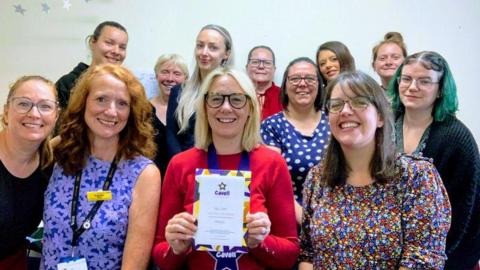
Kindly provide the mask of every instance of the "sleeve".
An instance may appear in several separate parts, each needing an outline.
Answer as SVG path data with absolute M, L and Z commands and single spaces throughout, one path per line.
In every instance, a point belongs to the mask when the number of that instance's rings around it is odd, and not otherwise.
M 262 140 L 263 140 L 264 144 L 277 147 L 281 149 L 282 144 L 281 141 L 281 134 L 277 131 L 276 126 L 277 128 L 278 123 L 275 116 L 273 116 L 266 119 L 261 123 L 261 127 L 260 131 Z
M 182 90 L 180 84 L 171 89 L 171 94 L 169 98 L 167 109 L 166 118 L 167 124 L 166 129 L 167 151 L 169 160 L 176 154 L 182 151 L 180 142 L 178 140 L 177 134 L 180 129 L 178 123 L 176 119 L 175 112 L 178 106 L 178 98 Z
M 313 263 L 313 245 L 310 238 L 311 234 L 311 229 L 310 225 L 313 212 L 311 203 L 313 194 L 313 171 L 315 171 L 317 167 L 313 167 L 308 173 L 303 186 L 303 200 L 302 205 L 304 205 L 303 218 L 301 227 L 300 240 L 300 252 L 299 261 Z
M 267 166 L 265 176 L 270 176 L 262 181 L 272 181 L 263 187 L 270 189 L 265 192 L 265 203 L 271 223 L 271 232 L 259 246 L 249 251 L 260 263 L 268 268 L 281 269 L 286 269 L 292 267 L 296 261 L 299 253 L 299 248 L 294 208 L 294 200 L 292 187 L 289 172 L 285 162 L 278 153 L 269 150 L 278 157 L 271 159 L 272 166 Z
M 412 269 L 443 269 L 446 258 L 445 251 L 446 238 L 450 225 L 451 211 L 450 205 L 446 191 L 441 179 L 435 167 L 429 162 L 425 160 L 411 160 L 407 163 L 405 159 L 401 161 L 408 165 L 402 165 L 402 180 L 405 185 L 405 191 L 403 199 L 402 210 L 403 251 L 400 265 Z
M 183 211 L 184 211 L 183 202 L 185 194 L 182 190 L 180 183 L 180 179 L 183 179 L 181 173 L 182 170 L 175 160 L 172 161 L 167 168 L 164 184 L 163 183 L 160 204 L 156 234 L 152 251 L 152 257 L 156 265 L 163 269 L 180 269 L 186 260 L 187 256 L 189 252 L 179 255 L 175 255 L 169 245 L 165 238 L 165 229 L 168 222 L 174 215 Z
M 452 205 L 452 227 L 449 233 L 447 255 L 448 253 L 447 267 L 456 267 L 464 269 L 468 269 L 473 268 L 480 259 L 480 159 L 478 147 L 471 133 L 465 128 L 465 133 L 461 136 L 455 138 L 456 146 L 455 152 L 442 164 L 444 168 L 440 173 L 444 178 L 446 185 L 449 185 L 449 193 Z

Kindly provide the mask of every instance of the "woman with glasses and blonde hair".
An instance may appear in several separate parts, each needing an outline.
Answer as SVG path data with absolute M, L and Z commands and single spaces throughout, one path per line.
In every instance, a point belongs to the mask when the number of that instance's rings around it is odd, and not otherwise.
M 281 97 L 284 110 L 264 120 L 261 125 L 261 135 L 264 143 L 272 149 L 282 154 L 287 163 L 290 173 L 294 193 L 297 224 L 301 224 L 302 209 L 301 205 L 302 199 L 302 189 L 305 178 L 310 168 L 319 163 L 328 144 L 330 131 L 326 116 L 322 109 L 323 84 L 320 74 L 313 61 L 306 57 L 300 57 L 290 62 L 285 71 L 281 87 Z
M 193 147 L 194 143 L 195 109 L 195 104 L 199 95 L 200 86 L 205 78 L 211 71 L 220 66 L 229 66 L 233 65 L 233 43 L 230 34 L 224 27 L 214 24 L 210 24 L 203 27 L 197 35 L 194 53 L 196 64 L 192 76 L 187 82 L 172 89 L 167 110 L 167 148 L 169 159 L 178 153 Z
M 452 208 L 452 225 L 447 237 L 446 253 L 448 258 L 445 269 L 472 269 L 478 262 L 480 258 L 480 159 L 478 147 L 470 131 L 455 115 L 458 108 L 457 89 L 452 73 L 446 60 L 439 53 L 428 51 L 424 51 L 408 56 L 402 63 L 394 75 L 395 80 L 388 92 L 391 97 L 396 120 L 395 124 L 397 149 L 408 154 L 420 154 L 431 159 L 438 170 L 448 193 Z
M 450 207 L 447 194 L 437 171 L 428 159 L 416 156 L 396 155 L 393 139 L 393 119 L 390 109 L 390 105 L 381 88 L 374 79 L 361 72 L 344 72 L 329 84 L 326 90 L 326 108 L 332 136 L 325 156 L 321 163 L 310 170 L 305 183 L 303 200 L 305 207 L 301 238 L 300 269 L 410 269 L 443 269 L 445 258 L 445 241 L 450 223 Z
M 40 76 L 25 76 L 18 79 L 10 88 L 1 118 L 3 128 L 0 132 L 0 263 L 0 269 L 27 269 L 27 258 L 25 237 L 34 232 L 41 220 L 43 208 L 43 196 L 50 175 L 53 156 L 48 142 L 58 116 L 58 107 L 57 96 L 54 84 L 50 81 Z
M 81 77 L 74 88 L 71 101 L 68 105 L 59 134 L 60 142 L 55 146 L 54 153 L 56 161 L 50 181 L 45 194 L 45 203 L 43 219 L 45 225 L 42 264 L 44 270 L 65 269 L 73 269 L 73 263 L 79 269 L 146 269 L 149 259 L 154 238 L 159 202 L 161 182 L 159 171 L 150 159 L 154 156 L 156 147 L 153 141 L 153 130 L 151 123 L 152 112 L 143 87 L 130 71 L 118 65 L 106 64 L 89 68 Z
M 184 265 L 189 269 L 214 269 L 218 266 L 229 264 L 230 269 L 243 269 L 290 268 L 295 262 L 299 252 L 295 221 L 292 191 L 287 166 L 280 155 L 260 144 L 259 129 L 260 114 L 254 86 L 246 74 L 227 68 L 219 68 L 209 73 L 201 87 L 196 107 L 195 140 L 195 147 L 177 155 L 169 162 L 163 188 L 169 192 L 162 194 L 157 234 L 153 254 L 154 261 L 162 269 L 180 269 Z M 248 247 L 247 253 L 208 251 L 199 251 L 192 247 L 193 239 L 199 225 L 193 214 L 195 179 L 195 172 L 198 168 L 213 169 L 251 171 L 249 212 L 246 217 L 248 236 L 246 243 Z

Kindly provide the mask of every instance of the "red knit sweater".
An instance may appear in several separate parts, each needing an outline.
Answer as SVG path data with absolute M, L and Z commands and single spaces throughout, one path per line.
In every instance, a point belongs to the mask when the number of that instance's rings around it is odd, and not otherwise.
M 261 245 L 251 250 L 239 259 L 239 269 L 258 269 L 273 268 L 288 269 L 294 264 L 299 253 L 299 247 L 297 235 L 293 201 L 293 193 L 288 170 L 286 163 L 280 155 L 264 146 L 261 146 L 250 152 L 250 166 L 252 173 L 250 213 L 261 211 L 267 213 L 272 224 L 270 233 Z M 168 167 L 163 185 L 156 239 L 152 253 L 155 263 L 162 269 L 179 269 L 185 262 L 189 269 L 214 269 L 215 260 L 206 252 L 190 250 L 184 254 L 178 255 L 174 254 L 165 238 L 165 228 L 168 222 L 175 214 L 186 211 L 192 213 L 194 198 L 194 180 L 196 168 L 207 168 L 207 152 L 196 148 L 192 148 L 175 156 L 171 161 Z M 217 155 L 220 169 L 229 170 L 238 169 L 241 153 L 232 155 Z

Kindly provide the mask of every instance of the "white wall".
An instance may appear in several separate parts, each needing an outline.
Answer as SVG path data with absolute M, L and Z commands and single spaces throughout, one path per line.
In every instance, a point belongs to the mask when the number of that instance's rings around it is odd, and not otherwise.
M 64 9 L 62 0 L 29 1 L 25 0 L 0 0 L 0 104 L 4 103 L 8 85 L 21 75 L 37 73 L 46 76 L 54 81 L 69 71 L 80 61 L 89 62 L 85 38 L 100 21 L 115 20 L 123 24 L 129 32 L 128 56 L 125 65 L 136 71 L 151 71 L 157 57 L 163 53 L 180 52 L 193 67 L 192 53 L 197 32 L 204 24 L 215 23 L 227 27 L 233 38 L 237 68 L 243 68 L 248 50 L 255 45 L 262 44 L 271 46 L 277 54 L 276 82 L 280 81 L 284 68 L 289 61 L 298 56 L 308 56 L 314 59 L 317 46 L 326 41 L 339 39 L 349 47 L 356 60 L 357 68 L 374 75 L 371 65 L 371 49 L 387 31 L 398 31 L 402 33 L 407 44 L 409 53 L 425 50 L 433 50 L 442 54 L 450 64 L 457 82 L 460 105 L 458 116 L 473 132 L 476 140 L 480 142 L 480 121 L 476 120 L 480 97 L 476 82 L 480 74 L 477 68 L 480 61 L 480 0 L 451 1 L 447 0 L 400 1 L 380 0 L 370 1 L 348 0 L 326 1 L 322 0 L 286 1 L 269 1 L 253 0 L 231 1 L 209 0 L 178 0 L 174 1 L 158 0 L 135 1 L 131 0 L 71 0 L 70 10 Z M 21 4 L 26 10 L 23 16 L 13 11 L 16 4 Z M 49 13 L 43 13 L 41 5 L 45 1 L 50 7 Z

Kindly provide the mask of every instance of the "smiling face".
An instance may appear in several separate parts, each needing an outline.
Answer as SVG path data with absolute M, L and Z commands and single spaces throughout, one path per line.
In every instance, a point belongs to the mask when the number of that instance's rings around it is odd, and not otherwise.
M 210 29 L 206 29 L 201 31 L 197 37 L 196 43 L 195 52 L 196 61 L 201 72 L 202 73 L 206 74 L 221 65 L 222 61 L 226 61 L 228 58 L 230 52 L 227 52 L 224 38 L 220 33 L 214 30 Z
M 90 46 L 92 54 L 92 65 L 96 65 L 108 63 L 115 64 L 122 64 L 126 56 L 126 50 L 128 41 L 128 37 L 127 33 L 120 29 L 112 26 L 105 26 L 101 31 L 100 35 L 95 41 L 94 37 L 90 42 Z
M 385 43 L 379 47 L 378 51 L 377 56 L 373 64 L 373 68 L 379 75 L 382 79 L 382 81 L 388 82 L 392 77 L 399 65 L 401 65 L 404 59 L 403 53 L 401 48 L 397 44 L 393 43 Z
M 399 84 L 399 93 L 400 99 L 406 110 L 417 111 L 422 111 L 431 115 L 436 100 L 439 94 L 439 80 L 441 79 L 439 73 L 433 70 L 426 69 L 421 63 L 417 62 L 402 66 L 401 78 L 408 78 L 412 81 L 409 86 L 402 87 L 402 84 Z M 429 85 L 418 87 L 420 85 L 419 80 L 421 81 L 434 82 Z
M 289 68 L 286 87 L 286 92 L 288 99 L 288 107 L 309 107 L 314 108 L 315 100 L 318 94 L 318 82 L 317 78 L 316 67 L 310 63 L 306 62 L 299 62 L 294 64 Z M 303 78 L 296 86 L 291 80 L 295 78 Z M 311 83 L 307 83 L 308 78 L 314 79 Z
M 329 50 L 321 50 L 319 53 L 318 58 L 317 60 L 319 65 L 319 69 L 323 77 L 323 78 L 327 80 L 327 82 L 332 80 L 337 77 L 340 72 L 340 64 L 338 59 L 334 52 L 333 52 Z
M 27 113 L 18 113 L 14 107 L 13 101 L 9 101 L 4 107 L 4 112 L 6 124 L 6 129 L 17 137 L 25 140 L 39 143 L 46 139 L 53 129 L 58 115 L 58 111 L 56 108 L 51 114 L 40 113 L 37 106 L 33 106 Z M 56 101 L 55 91 L 53 87 L 42 81 L 38 80 L 29 80 L 20 84 L 12 96 L 10 100 L 22 97 L 27 98 L 36 104 L 43 100 Z
M 168 61 L 161 65 L 160 67 L 156 75 L 156 76 L 162 96 L 169 97 L 171 88 L 177 85 L 182 83 L 186 80 L 186 76 L 182 69 L 172 61 Z
M 110 74 L 101 74 L 94 78 L 90 85 L 90 90 L 86 102 L 84 118 L 89 129 L 88 133 L 90 141 L 99 140 L 118 140 L 120 132 L 123 130 L 127 123 L 130 112 L 130 102 L 131 98 L 125 83 Z
M 350 106 L 351 99 L 357 96 L 347 87 L 341 88 L 338 84 L 333 88 L 330 99 L 348 100 L 341 111 L 337 113 L 330 113 L 328 114 L 331 133 L 339 143 L 344 150 L 352 150 L 367 149 L 371 150 L 375 149 L 375 135 L 377 128 L 382 127 L 384 123 L 379 115 L 375 106 L 370 103 L 366 108 L 355 110 Z
M 268 50 L 264 48 L 256 48 L 252 53 L 250 57 L 249 62 L 247 65 L 247 72 L 251 80 L 255 83 L 270 83 L 272 82 L 275 70 L 275 66 L 273 64 L 273 57 L 272 53 Z M 265 62 L 259 63 L 258 65 L 254 65 L 250 63 L 252 59 L 257 60 L 264 61 L 268 61 L 272 63 L 272 65 L 265 65 Z
M 240 146 L 246 122 L 250 113 L 250 100 L 247 100 L 247 104 L 240 109 L 236 109 L 231 106 L 226 98 L 224 102 L 219 108 L 212 108 L 205 104 L 208 122 L 212 132 L 212 138 L 213 142 L 222 140 L 224 141 L 228 141 L 232 144 Z M 224 75 L 216 78 L 212 83 L 208 92 L 209 95 L 220 94 L 220 95 L 241 94 L 245 94 L 245 93 L 237 81 L 231 75 Z

